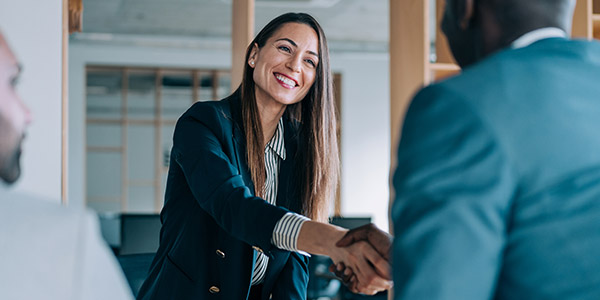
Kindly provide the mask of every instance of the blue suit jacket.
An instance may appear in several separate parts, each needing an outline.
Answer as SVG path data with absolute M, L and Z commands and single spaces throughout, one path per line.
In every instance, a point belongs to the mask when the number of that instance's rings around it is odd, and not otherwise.
M 148 277 L 139 291 L 138 299 L 246 299 L 249 291 L 255 255 L 252 247 L 270 256 L 261 299 L 268 299 L 271 293 L 274 299 L 305 299 L 308 279 L 308 257 L 274 248 L 270 242 L 275 223 L 288 211 L 300 212 L 299 194 L 293 183 L 298 133 L 297 129 L 284 115 L 285 137 L 287 159 L 281 162 L 277 206 L 271 205 L 264 200 L 254 196 L 253 186 L 247 166 L 245 140 L 242 125 L 239 92 L 221 101 L 195 103 L 178 121 L 175 132 L 164 205 L 161 215 L 162 226 L 159 247 Z
M 398 153 L 398 166 L 393 179 L 396 194 L 392 214 L 396 238 L 393 247 L 395 299 L 600 299 L 600 43 L 553 38 L 539 41 L 525 48 L 505 50 L 464 71 L 461 75 L 423 89 L 417 94 L 407 114 Z

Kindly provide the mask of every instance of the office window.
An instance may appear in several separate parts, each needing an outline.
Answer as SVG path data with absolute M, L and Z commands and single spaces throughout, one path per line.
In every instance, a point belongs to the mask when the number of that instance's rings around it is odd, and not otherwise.
M 180 115 L 195 102 L 220 99 L 228 95 L 231 89 L 229 72 L 222 70 L 198 70 L 113 67 L 97 67 L 91 66 L 87 68 L 86 109 L 86 195 L 87 205 L 99 212 L 132 212 L 143 213 L 159 211 L 162 206 L 173 133 L 175 124 Z

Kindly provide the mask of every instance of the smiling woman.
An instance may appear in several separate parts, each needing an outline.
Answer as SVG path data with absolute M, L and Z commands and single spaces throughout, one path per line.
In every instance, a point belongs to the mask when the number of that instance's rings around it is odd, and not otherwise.
M 242 101 L 245 125 L 253 130 L 246 130 L 248 157 L 253 182 L 259 186 L 263 186 L 265 177 L 260 166 L 264 164 L 263 148 L 274 133 L 279 120 L 287 109 L 297 121 L 307 126 L 303 127 L 316 137 L 314 143 L 301 143 L 307 147 L 303 153 L 308 154 L 308 161 L 315 162 L 312 171 L 309 165 L 305 175 L 312 177 L 305 178 L 304 187 L 308 188 L 308 182 L 315 182 L 312 191 L 304 191 L 304 213 L 315 219 L 324 220 L 328 215 L 319 215 L 319 210 L 327 208 L 313 202 L 325 202 L 333 193 L 333 188 L 337 182 L 339 160 L 337 156 L 337 143 L 335 135 L 336 122 L 327 44 L 320 40 L 320 36 L 324 38 L 324 34 L 319 26 L 311 27 L 307 23 L 291 22 L 283 22 L 275 32 L 268 24 L 248 48 L 246 59 L 248 63 L 245 69 L 244 81 L 241 86 L 243 99 L 247 95 L 248 101 Z M 320 50 L 327 54 L 319 65 Z M 335 172 L 331 182 L 327 182 L 330 172 Z M 312 93 L 308 91 L 314 86 Z M 303 105 L 303 110 L 298 109 Z
M 381 277 L 388 274 L 388 266 L 371 246 L 362 241 L 346 248 L 336 248 L 335 243 L 346 233 L 344 229 L 325 223 L 338 180 L 339 164 L 334 103 L 328 48 L 324 33 L 315 19 L 304 13 L 288 13 L 275 18 L 256 36 L 247 49 L 242 83 L 235 93 L 220 101 L 195 103 L 178 121 L 174 133 L 164 207 L 161 214 L 162 228 L 159 248 L 147 278 L 138 295 L 138 299 L 206 299 L 217 293 L 221 299 L 306 299 L 308 278 L 308 252 L 330 256 L 336 262 L 343 262 L 357 272 L 357 280 L 363 284 L 359 290 L 366 294 L 390 287 L 390 283 Z

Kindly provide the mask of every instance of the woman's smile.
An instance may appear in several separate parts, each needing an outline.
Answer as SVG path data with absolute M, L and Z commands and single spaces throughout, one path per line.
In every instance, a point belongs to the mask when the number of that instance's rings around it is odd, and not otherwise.
M 289 89 L 293 89 L 298 86 L 298 85 L 297 81 L 283 74 L 275 72 L 274 75 L 276 79 L 279 83 L 281 85 L 285 88 Z

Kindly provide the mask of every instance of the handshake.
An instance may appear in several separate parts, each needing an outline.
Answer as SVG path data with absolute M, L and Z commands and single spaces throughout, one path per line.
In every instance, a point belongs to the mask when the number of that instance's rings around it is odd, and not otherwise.
M 335 245 L 346 254 L 343 258 L 331 257 L 334 263 L 329 268 L 352 292 L 371 295 L 381 291 L 390 289 L 393 285 L 390 273 L 391 273 L 390 256 L 393 237 L 389 234 L 379 229 L 373 224 L 369 224 L 349 231 Z

